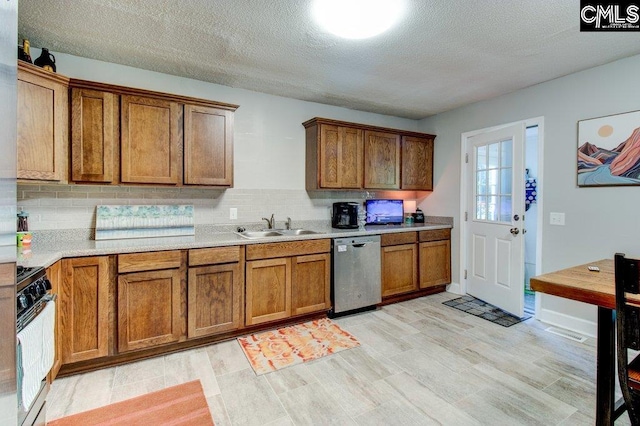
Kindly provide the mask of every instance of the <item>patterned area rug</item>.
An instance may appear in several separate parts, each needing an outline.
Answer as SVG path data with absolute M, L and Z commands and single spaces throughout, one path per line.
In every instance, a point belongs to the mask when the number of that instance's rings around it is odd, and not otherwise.
M 97 426 L 167 425 L 194 426 L 201 426 L 214 425 L 200 380 L 189 382 L 95 409 L 47 422 L 48 426 Z
M 256 374 L 260 375 L 286 367 L 294 365 L 359 346 L 360 344 L 354 336 L 342 329 L 335 323 L 328 318 L 321 319 L 279 329 L 255 334 L 237 339 Z
M 443 302 L 443 304 L 495 323 L 505 327 L 509 327 L 532 317 L 529 315 L 519 318 L 505 311 L 474 297 L 469 295 L 466 295 L 458 298 Z

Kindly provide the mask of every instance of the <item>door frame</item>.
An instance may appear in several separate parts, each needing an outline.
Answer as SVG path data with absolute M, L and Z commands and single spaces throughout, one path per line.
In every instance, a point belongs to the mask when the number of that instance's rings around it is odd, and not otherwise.
M 467 132 L 461 134 L 460 167 L 460 237 L 459 256 L 460 260 L 459 269 L 459 294 L 467 294 L 467 281 L 464 271 L 469 269 L 467 264 L 468 232 L 465 217 L 465 211 L 470 213 L 470 208 L 467 204 L 469 187 L 467 187 L 468 171 L 466 160 L 468 152 L 467 148 L 471 137 L 481 134 L 499 130 L 520 123 L 524 123 L 525 127 L 538 126 L 537 158 L 538 162 L 537 181 L 537 187 L 539 194 L 543 194 L 543 176 L 544 166 L 543 162 L 544 144 L 544 116 L 526 119 Z M 536 231 L 536 260 L 535 275 L 541 275 L 542 248 L 544 216 L 543 203 L 543 196 L 536 199 L 538 213 Z M 535 298 L 535 311 L 537 317 L 540 310 L 540 297 Z M 455 287 L 448 290 L 455 292 Z M 526 151 L 526 138 L 524 150 Z

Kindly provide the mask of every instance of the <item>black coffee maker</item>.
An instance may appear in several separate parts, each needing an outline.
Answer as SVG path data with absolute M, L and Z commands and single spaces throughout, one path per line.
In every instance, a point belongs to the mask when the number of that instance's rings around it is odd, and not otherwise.
M 358 208 L 359 204 L 355 202 L 337 202 L 333 203 L 332 218 L 332 227 L 339 229 L 357 229 L 358 225 L 357 221 L 358 215 Z

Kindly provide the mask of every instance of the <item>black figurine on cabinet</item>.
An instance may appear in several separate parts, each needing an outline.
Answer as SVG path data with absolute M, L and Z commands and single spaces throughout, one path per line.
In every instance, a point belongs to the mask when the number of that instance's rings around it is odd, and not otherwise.
M 56 73 L 55 56 L 51 54 L 47 48 L 42 48 L 41 54 L 34 62 L 35 65 L 43 68 L 48 71 Z

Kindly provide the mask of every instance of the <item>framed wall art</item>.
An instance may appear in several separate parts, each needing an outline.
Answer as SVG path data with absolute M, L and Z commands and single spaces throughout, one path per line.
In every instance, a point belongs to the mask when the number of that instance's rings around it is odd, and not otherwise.
M 640 185 L 640 111 L 630 112 L 578 121 L 577 177 L 578 187 Z

